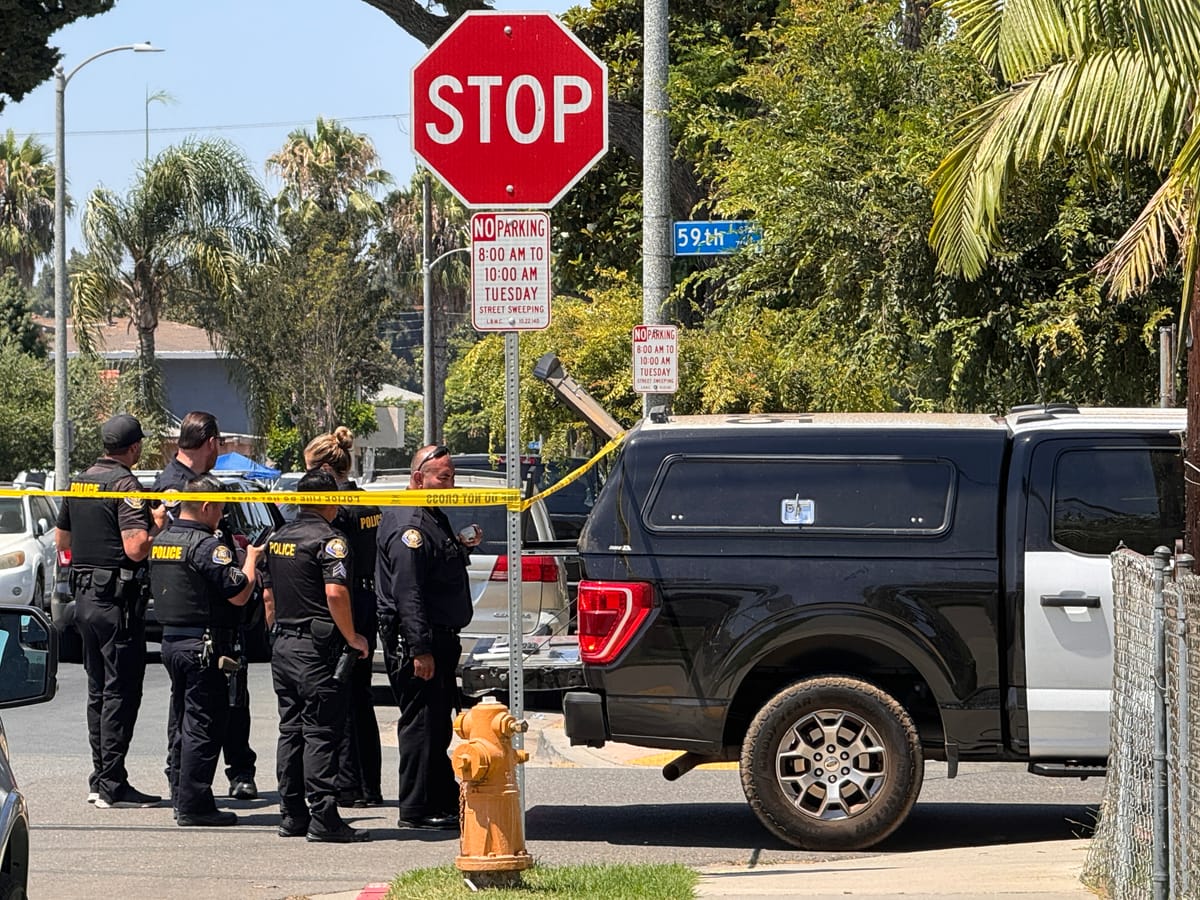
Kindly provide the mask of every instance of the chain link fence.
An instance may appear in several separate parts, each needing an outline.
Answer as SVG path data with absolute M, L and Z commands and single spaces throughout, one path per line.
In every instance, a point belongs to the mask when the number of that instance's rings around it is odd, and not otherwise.
M 1098 822 L 1083 871 L 1083 881 L 1115 900 L 1144 900 L 1152 895 L 1154 808 L 1154 709 L 1156 701 L 1154 626 L 1154 569 L 1151 559 L 1124 549 L 1112 555 L 1114 626 L 1114 676 L 1111 711 L 1108 774 Z M 1200 898 L 1200 825 L 1195 812 L 1200 809 L 1200 718 L 1192 712 L 1200 699 L 1200 630 L 1186 626 L 1200 615 L 1200 577 L 1180 569 L 1173 580 L 1169 571 L 1163 594 L 1164 608 L 1168 800 L 1167 814 L 1169 893 L 1172 898 Z

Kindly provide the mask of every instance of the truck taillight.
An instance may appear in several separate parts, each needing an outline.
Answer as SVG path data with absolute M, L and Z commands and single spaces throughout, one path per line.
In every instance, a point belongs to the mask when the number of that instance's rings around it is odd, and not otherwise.
M 65 567 L 71 565 L 71 550 L 69 549 L 61 549 L 57 551 L 58 561 L 58 565 Z
M 547 582 L 552 583 L 558 581 L 559 571 L 555 556 L 534 555 L 532 556 L 522 556 L 521 577 L 523 582 Z M 499 555 L 489 577 L 489 581 L 506 581 L 508 573 L 508 560 L 506 555 Z
M 648 582 L 610 582 L 585 580 L 579 583 L 577 599 L 578 619 L 578 634 L 582 661 L 591 664 L 606 664 L 617 658 L 652 610 L 653 603 L 653 590 Z

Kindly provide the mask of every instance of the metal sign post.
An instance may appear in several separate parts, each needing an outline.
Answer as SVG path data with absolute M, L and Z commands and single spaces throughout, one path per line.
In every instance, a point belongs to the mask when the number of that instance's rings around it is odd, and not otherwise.
M 510 712 L 519 721 L 523 720 L 524 696 L 522 653 L 523 593 L 521 552 L 522 542 L 520 510 L 510 508 L 507 512 L 508 542 L 509 644 L 509 672 Z M 519 332 L 507 330 L 504 334 L 505 344 L 505 382 L 507 472 L 506 487 L 520 490 L 521 485 L 521 472 L 519 398 Z M 525 810 L 525 789 L 524 766 L 516 766 L 523 834 Z M 524 748 L 524 733 L 518 732 L 513 735 L 513 747 L 519 750 Z

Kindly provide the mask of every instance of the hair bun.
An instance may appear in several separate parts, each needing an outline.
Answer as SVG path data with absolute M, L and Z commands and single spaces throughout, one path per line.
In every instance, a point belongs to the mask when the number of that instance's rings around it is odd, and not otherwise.
M 333 436 L 339 446 L 343 449 L 349 451 L 353 446 L 354 434 L 347 426 L 338 426 L 333 432 Z

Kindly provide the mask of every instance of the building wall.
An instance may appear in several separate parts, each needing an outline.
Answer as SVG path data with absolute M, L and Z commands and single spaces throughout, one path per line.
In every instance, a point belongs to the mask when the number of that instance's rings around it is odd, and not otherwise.
M 223 433 L 252 433 L 251 418 L 242 391 L 233 381 L 230 360 L 218 358 L 212 359 L 160 359 L 158 361 L 162 371 L 167 407 L 175 417 L 182 418 L 188 411 L 201 410 L 214 414 Z

